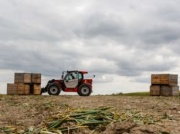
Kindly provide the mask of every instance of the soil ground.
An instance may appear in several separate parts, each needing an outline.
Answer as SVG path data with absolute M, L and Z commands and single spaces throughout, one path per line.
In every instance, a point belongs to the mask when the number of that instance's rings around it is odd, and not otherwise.
M 37 128 L 43 126 L 47 119 L 59 112 L 63 113 L 67 108 L 71 108 L 75 109 L 81 107 L 90 109 L 97 108 L 103 106 L 110 106 L 114 107 L 113 111 L 119 113 L 119 115 L 124 120 L 108 124 L 103 130 L 99 131 L 94 131 L 94 133 L 113 134 L 161 134 L 180 134 L 180 97 L 163 97 L 141 96 L 125 96 L 101 95 L 85 97 L 75 96 L 59 95 L 61 96 L 50 96 L 46 95 L 40 96 L 18 96 L 0 95 L 0 133 L 6 133 L 1 129 L 6 126 L 12 126 L 16 128 L 18 133 L 23 133 L 23 130 L 30 128 Z M 76 133 L 89 133 L 93 131 L 91 130 L 88 131 L 80 130 Z

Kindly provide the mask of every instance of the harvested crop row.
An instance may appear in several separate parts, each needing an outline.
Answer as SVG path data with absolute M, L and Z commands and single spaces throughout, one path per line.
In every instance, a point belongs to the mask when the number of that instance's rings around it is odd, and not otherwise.
M 137 112 L 129 111 L 129 110 L 124 113 L 120 113 L 116 112 L 115 108 L 111 107 L 101 107 L 94 109 L 85 109 L 81 108 L 77 109 L 73 109 L 68 107 L 64 112 L 64 113 L 60 112 L 55 114 L 54 115 L 49 117 L 41 127 L 37 128 L 29 128 L 26 130 L 22 130 L 18 132 L 16 128 L 11 126 L 8 126 L 0 127 L 0 132 L 9 133 L 31 133 L 36 134 L 34 133 L 53 134 L 70 133 L 74 132 L 75 133 L 83 129 L 88 129 L 88 131 L 103 131 L 105 130 L 107 125 L 119 122 L 125 122 L 130 121 L 137 125 L 140 124 L 152 124 L 156 122 L 160 121 L 160 119 L 155 118 L 152 116 L 143 115 Z

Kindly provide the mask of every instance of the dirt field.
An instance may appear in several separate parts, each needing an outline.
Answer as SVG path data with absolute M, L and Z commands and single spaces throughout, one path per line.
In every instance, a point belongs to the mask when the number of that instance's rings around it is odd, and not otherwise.
M 46 123 L 51 117 L 60 113 L 65 113 L 69 109 L 74 109 L 83 108 L 92 109 L 104 106 L 107 107 L 109 106 L 114 107 L 111 111 L 118 116 L 117 120 L 110 123 L 100 129 L 96 128 L 93 131 L 88 128 L 84 129 L 85 128 L 80 129 L 70 132 L 63 132 L 66 133 L 87 133 L 118 134 L 156 134 L 180 134 L 180 97 L 161 97 L 139 96 L 91 96 L 89 97 L 71 96 L 16 96 L 0 95 L 0 133 L 8 133 L 7 128 L 12 130 L 15 133 L 22 133 L 39 128 L 45 127 Z

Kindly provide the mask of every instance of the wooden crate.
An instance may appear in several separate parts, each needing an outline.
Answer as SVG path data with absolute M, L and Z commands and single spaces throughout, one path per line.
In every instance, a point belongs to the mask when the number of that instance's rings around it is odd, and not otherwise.
M 32 77 L 31 75 L 32 79 L 32 83 L 37 84 L 41 84 L 41 74 L 39 73 L 32 73 Z
M 30 84 L 24 84 L 24 93 L 25 95 L 29 95 L 30 93 Z
M 172 96 L 179 96 L 179 86 L 173 86 L 172 89 Z
M 33 84 L 33 94 L 36 95 L 40 95 L 41 93 L 41 84 Z
M 161 80 L 161 84 L 165 84 L 175 86 L 179 85 L 178 84 L 178 75 L 168 74 L 161 74 L 160 77 Z
M 161 91 L 160 95 L 163 96 L 179 96 L 179 86 L 174 86 L 162 85 L 161 87 Z
M 151 77 L 151 84 L 160 84 L 160 75 L 158 74 L 152 74 Z
M 151 84 L 157 84 L 166 85 L 177 86 L 178 84 L 178 75 L 172 74 L 152 74 L 151 77 Z
M 24 83 L 18 83 L 18 92 L 17 90 L 18 94 L 19 95 L 24 95 L 25 94 Z
M 159 96 L 160 95 L 160 91 L 161 89 L 160 85 L 151 85 L 150 88 L 150 95 L 153 96 Z
M 171 96 L 171 91 L 172 93 L 171 87 L 167 85 L 163 85 L 161 88 L 161 96 Z
M 18 86 L 18 92 L 17 90 L 18 94 L 19 95 L 29 95 L 30 93 L 30 84 L 19 83 Z
M 18 84 L 19 83 L 31 83 L 31 73 L 15 73 L 14 78 L 14 83 Z
M 16 95 L 17 93 L 18 85 L 16 84 L 8 83 L 7 86 L 7 94 L 10 95 Z

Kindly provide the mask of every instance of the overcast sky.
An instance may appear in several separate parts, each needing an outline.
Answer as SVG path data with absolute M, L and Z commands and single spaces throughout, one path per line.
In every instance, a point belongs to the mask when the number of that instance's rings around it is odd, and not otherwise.
M 14 72 L 30 72 L 42 74 L 42 88 L 46 84 L 49 79 L 59 79 L 63 70 L 85 70 L 89 71 L 89 78 L 95 73 L 96 77 L 94 80 L 93 94 L 107 94 L 123 92 L 149 91 L 150 81 L 150 75 L 153 73 L 169 73 L 180 74 L 180 13 L 180 0 L 91 0 L 0 0 L 0 93 L 6 93 L 7 83 L 14 83 Z

